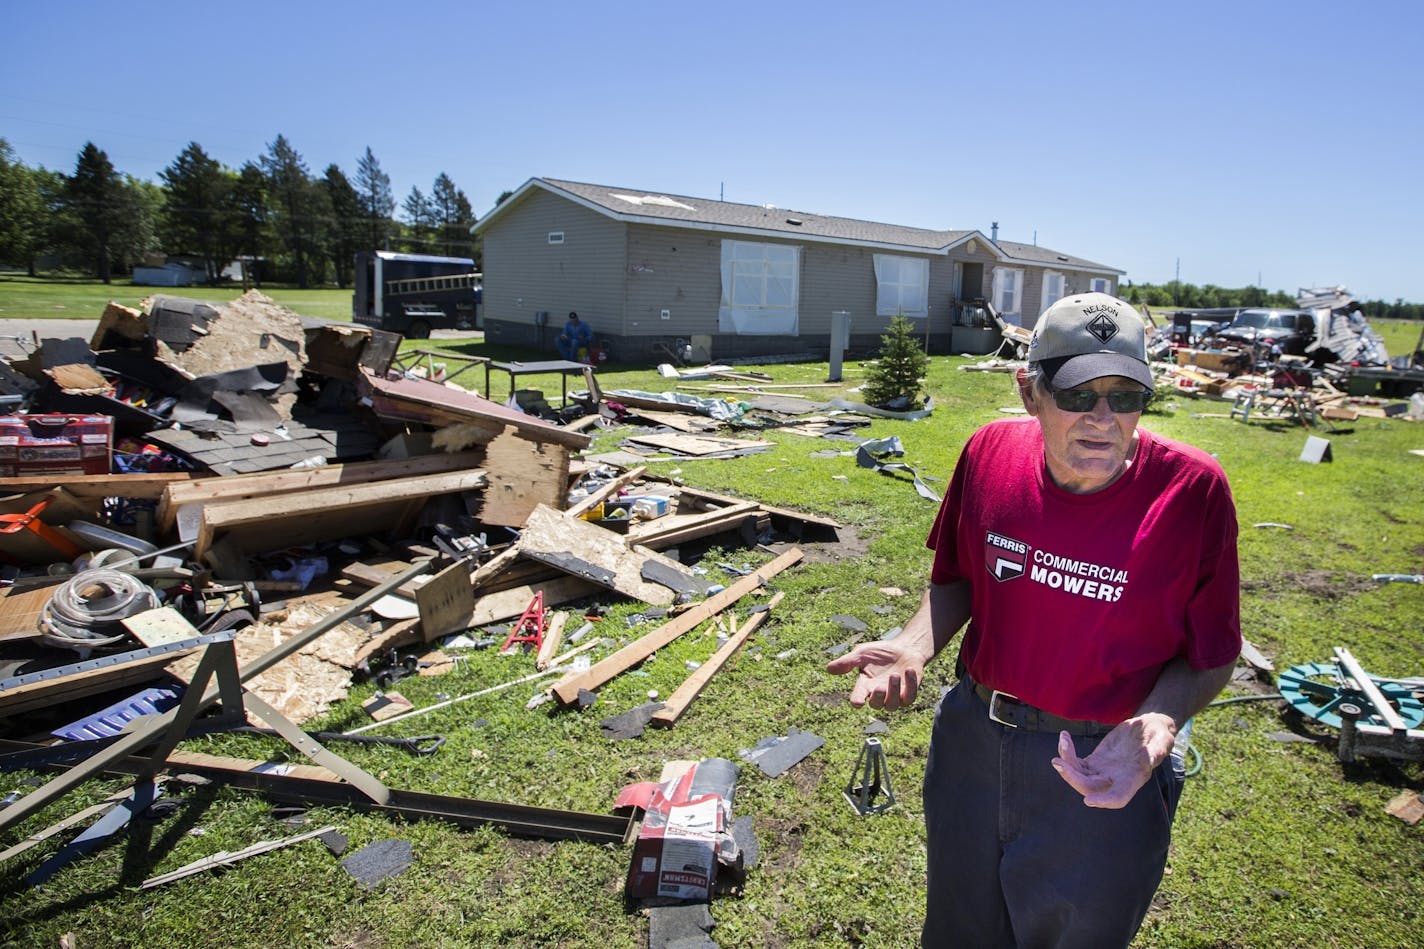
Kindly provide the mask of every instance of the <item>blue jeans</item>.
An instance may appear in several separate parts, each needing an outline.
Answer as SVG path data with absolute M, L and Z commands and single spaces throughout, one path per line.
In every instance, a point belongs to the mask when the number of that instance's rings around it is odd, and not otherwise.
M 1089 808 L 1051 766 L 1059 735 L 1008 727 L 988 719 L 986 706 L 969 688 L 957 687 L 943 695 L 936 713 L 923 790 L 928 852 L 928 895 L 922 947 L 1098 949 L 1128 945 L 1140 926 L 1162 876 L 1170 840 L 1170 828 L 1184 779 L 1181 759 L 1170 755 L 1124 809 Z M 1085 757 L 1101 738 L 1075 737 L 1076 753 Z

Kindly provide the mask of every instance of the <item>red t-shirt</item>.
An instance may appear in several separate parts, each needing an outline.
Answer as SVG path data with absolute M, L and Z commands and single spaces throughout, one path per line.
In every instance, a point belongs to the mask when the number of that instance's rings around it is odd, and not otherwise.
M 1198 670 L 1233 662 L 1241 647 L 1236 516 L 1229 487 L 1221 466 L 1205 452 L 1138 429 L 1139 443 L 1131 466 L 1117 481 L 1097 493 L 1074 494 L 1057 487 L 1047 473 L 1041 429 L 1033 418 L 995 421 L 976 432 L 967 443 L 926 544 L 934 551 L 932 582 L 971 581 L 971 620 L 961 643 L 960 657 L 973 679 L 1062 717 L 1116 723 L 1134 714 L 1167 662 L 1180 656 Z

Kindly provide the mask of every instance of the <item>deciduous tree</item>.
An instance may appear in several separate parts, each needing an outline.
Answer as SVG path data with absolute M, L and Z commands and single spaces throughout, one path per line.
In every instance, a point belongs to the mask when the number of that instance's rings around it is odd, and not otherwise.
M 32 277 L 35 273 L 35 257 L 47 245 L 48 229 L 48 214 L 44 195 L 41 189 L 42 174 L 25 166 L 17 160 L 9 143 L 0 137 L 0 260 L 15 264 L 24 264 Z

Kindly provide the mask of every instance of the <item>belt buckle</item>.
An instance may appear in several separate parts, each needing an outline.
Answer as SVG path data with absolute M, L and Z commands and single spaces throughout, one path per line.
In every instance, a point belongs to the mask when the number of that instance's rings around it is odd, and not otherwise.
M 996 710 L 1000 700 L 1007 699 L 1017 703 L 1017 697 L 998 690 L 992 690 L 988 704 L 988 716 L 990 720 L 1007 727 L 1018 728 L 1018 723 L 1001 718 Z

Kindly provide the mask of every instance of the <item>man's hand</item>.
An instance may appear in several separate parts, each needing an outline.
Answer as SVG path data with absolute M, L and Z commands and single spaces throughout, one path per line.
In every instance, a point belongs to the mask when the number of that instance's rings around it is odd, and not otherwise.
M 1059 755 L 1050 762 L 1063 779 L 1082 795 L 1087 806 L 1105 808 L 1123 808 L 1148 780 L 1154 768 L 1164 760 L 1171 751 L 1175 736 L 1175 728 L 1171 719 L 1164 715 L 1152 713 L 1125 720 L 1105 736 L 1094 751 L 1085 758 L 1079 758 L 1068 731 L 1060 732 L 1058 747 Z
M 849 699 L 852 705 L 858 707 L 868 704 L 872 707 L 893 710 L 909 706 L 915 700 L 923 675 L 924 661 L 894 640 L 860 644 L 847 654 L 828 663 L 827 671 L 836 675 L 858 670 L 858 676 L 852 688 Z

